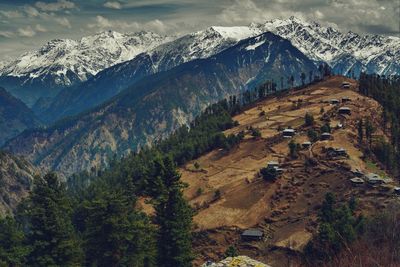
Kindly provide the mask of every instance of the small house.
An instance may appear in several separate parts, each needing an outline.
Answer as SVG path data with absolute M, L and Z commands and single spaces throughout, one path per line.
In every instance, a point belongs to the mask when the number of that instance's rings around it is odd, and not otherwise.
M 292 129 L 286 128 L 288 129 L 284 129 L 282 133 L 283 135 L 283 137 L 288 138 L 290 138 L 294 136 L 295 135 L 295 131 L 296 130 Z
M 321 134 L 321 140 L 331 140 L 332 139 L 332 135 L 330 133 L 326 132 L 325 132 Z
M 365 179 L 369 184 L 374 185 L 379 185 L 384 183 L 384 181 L 378 174 L 372 173 L 370 173 L 365 176 Z
M 357 169 L 354 171 L 351 172 L 357 177 L 361 177 L 360 178 L 364 176 L 364 174 L 361 170 Z
M 364 180 L 363 179 L 359 177 L 355 177 L 355 178 L 350 179 L 350 182 L 354 185 L 360 185 L 364 184 Z
M 267 168 L 271 169 L 269 168 L 275 168 L 275 169 L 279 167 L 279 163 L 276 161 L 269 161 L 267 164 Z
M 343 156 L 347 157 L 348 156 L 347 151 L 343 148 L 333 148 L 331 151 L 332 156 L 337 156 L 335 157 Z
M 397 195 L 400 195 L 400 187 L 396 187 L 393 189 L 393 193 Z
M 341 107 L 340 109 L 339 107 L 338 113 L 342 115 L 351 115 L 351 109 L 348 107 Z
M 351 101 L 352 100 L 348 97 L 343 97 L 342 99 L 342 103 L 346 103 Z
M 246 229 L 241 235 L 241 239 L 244 241 L 261 241 L 264 235 L 262 231 L 258 229 Z
M 277 167 L 276 169 L 275 167 L 276 174 L 279 175 L 283 174 L 284 170 L 285 169 L 281 168 Z
M 330 99 L 329 103 L 333 105 L 336 105 L 340 103 L 341 102 L 337 99 Z
M 332 157 L 346 157 L 348 156 L 347 151 L 343 148 L 335 148 L 329 147 L 327 150 L 327 154 Z
M 304 142 L 301 144 L 301 145 L 303 149 L 309 149 L 311 147 L 312 143 L 308 141 Z
M 350 83 L 348 82 L 343 82 L 342 84 L 342 88 L 346 89 L 350 88 Z

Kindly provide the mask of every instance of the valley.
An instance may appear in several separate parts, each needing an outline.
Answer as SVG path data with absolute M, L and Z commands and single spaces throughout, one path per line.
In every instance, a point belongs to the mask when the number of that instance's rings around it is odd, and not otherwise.
M 296 253 L 301 252 L 317 230 L 317 214 L 327 192 L 334 192 L 342 203 L 355 196 L 359 202 L 359 212 L 367 215 L 398 201 L 393 189 L 399 184 L 390 178 L 381 186 L 372 186 L 365 182 L 361 185 L 355 185 L 350 181 L 359 171 L 365 174 L 377 172 L 383 177 L 387 177 L 373 158 L 365 158 L 357 140 L 357 123 L 359 119 L 369 117 L 378 130 L 374 134 L 385 136 L 384 132 L 379 128 L 382 109 L 377 102 L 358 93 L 358 83 L 338 75 L 303 89 L 294 91 L 260 101 L 234 117 L 239 125 L 226 131 L 225 134 L 238 133 L 244 130 L 245 138 L 238 146 L 226 151 L 221 149 L 212 151 L 188 163 L 180 169 L 182 175 L 181 180 L 189 185 L 184 194 L 197 213 L 194 217 L 195 233 L 194 249 L 197 254 L 196 266 L 208 260 L 220 260 L 229 246 L 235 245 L 241 255 L 246 255 L 272 266 L 286 266 L 288 259 L 296 263 Z M 328 121 L 332 129 L 331 140 L 313 142 L 310 148 L 299 150 L 297 158 L 290 158 L 288 142 L 293 141 L 300 144 L 308 140 L 307 132 L 311 129 L 318 131 Z M 275 182 L 266 182 L 260 175 L 260 170 L 272 161 L 277 161 L 284 172 Z M 264 240 L 256 242 L 242 242 L 239 235 L 247 228 L 260 228 L 264 234 Z M 327 152 L 329 147 L 345 149 L 347 156 L 332 156 Z M 291 127 L 296 130 L 296 135 L 289 139 L 282 137 L 281 129 Z M 313 126 L 304 126 L 305 113 L 313 115 L 315 122 Z M 351 108 L 351 115 L 338 115 L 339 108 L 345 106 Z M 261 137 L 251 137 L 251 127 L 260 131 Z M 346 103 L 330 104 L 333 99 L 346 99 Z M 350 89 L 342 89 L 342 82 L 350 82 Z

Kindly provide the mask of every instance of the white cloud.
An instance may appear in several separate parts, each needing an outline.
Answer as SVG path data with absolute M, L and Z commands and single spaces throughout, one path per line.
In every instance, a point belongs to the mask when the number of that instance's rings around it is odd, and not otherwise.
M 24 5 L 24 10 L 27 15 L 31 17 L 38 17 L 40 15 L 39 11 L 35 8 L 31 6 L 27 5 L 25 7 Z
M 56 16 L 55 21 L 62 26 L 69 28 L 71 28 L 71 25 L 69 20 L 65 17 L 57 17 Z
M 113 9 L 120 9 L 122 8 L 121 3 L 117 2 L 110 1 L 105 3 L 104 2 L 104 7 L 110 8 Z
M 0 15 L 1 13 L 4 17 L 9 18 L 19 18 L 23 17 L 23 14 L 20 12 L 16 10 L 14 11 L 0 11 Z
M 91 23 L 86 26 L 91 29 L 112 30 L 110 29 L 125 32 L 134 32 L 143 30 L 152 31 L 160 33 L 165 33 L 171 25 L 167 25 L 162 21 L 157 19 L 149 21 L 145 23 L 140 23 L 133 21 L 130 22 L 121 20 L 111 20 L 98 14 L 95 19 L 95 23 Z
M 27 26 L 26 28 L 19 28 L 17 31 L 19 36 L 24 37 L 32 37 L 36 35 L 36 33 L 32 28 L 31 26 Z
M 39 24 L 38 23 L 35 27 L 36 31 L 41 32 L 47 32 L 47 29 L 41 25 Z
M 0 37 L 9 38 L 11 38 L 15 36 L 16 35 L 12 32 L 8 31 L 0 31 Z
M 72 9 L 76 7 L 74 3 L 67 0 L 58 0 L 57 2 L 49 3 L 47 3 L 39 1 L 35 3 L 35 6 L 39 9 L 43 11 L 58 11 L 66 9 Z

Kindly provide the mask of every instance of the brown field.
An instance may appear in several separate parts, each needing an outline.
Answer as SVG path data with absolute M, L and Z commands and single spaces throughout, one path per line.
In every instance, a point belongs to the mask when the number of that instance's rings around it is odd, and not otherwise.
M 357 93 L 357 82 L 341 77 L 333 77 L 320 83 L 298 91 L 292 92 L 280 98 L 270 98 L 256 104 L 233 118 L 239 122 L 239 126 L 228 130 L 225 134 L 244 132 L 250 126 L 257 128 L 261 131 L 263 137 L 256 139 L 247 134 L 245 139 L 235 148 L 229 151 L 215 150 L 203 156 L 181 168 L 182 181 L 188 184 L 185 194 L 190 203 L 197 211 L 194 217 L 196 236 L 194 244 L 198 254 L 194 265 L 198 265 L 208 259 L 220 260 L 226 248 L 233 244 L 237 246 L 241 254 L 245 254 L 275 266 L 287 266 L 288 251 L 301 251 L 316 229 L 316 216 L 319 206 L 327 192 L 335 192 L 339 200 L 348 200 L 353 194 L 359 198 L 361 211 L 367 214 L 387 204 L 394 199 L 391 192 L 383 192 L 378 188 L 371 188 L 366 185 L 359 187 L 353 187 L 348 179 L 353 178 L 351 170 L 359 169 L 365 172 L 373 171 L 362 159 L 362 152 L 358 149 L 356 124 L 359 118 L 370 116 L 375 123 L 379 122 L 381 109 L 376 102 Z M 293 140 L 300 143 L 308 140 L 307 131 L 304 127 L 304 116 L 307 112 L 313 114 L 318 129 L 322 124 L 321 107 L 328 118 L 333 129 L 333 140 L 315 142 L 309 150 L 302 150 L 297 160 L 291 160 L 288 156 L 288 146 L 289 140 L 281 138 L 277 128 L 290 126 L 298 131 Z M 265 182 L 259 175 L 259 171 L 271 160 L 277 160 L 285 170 L 282 176 L 275 182 Z M 241 230 L 252 227 L 263 229 L 266 238 L 259 242 L 244 243 L 239 240 Z M 323 151 L 324 147 L 346 148 L 349 157 L 329 159 Z M 345 96 L 351 98 L 351 102 L 335 106 L 326 102 L 331 99 L 340 99 Z M 342 106 L 346 106 L 352 109 L 352 115 L 337 115 L 337 109 Z M 315 166 L 305 167 L 305 158 L 314 158 Z M 352 84 L 352 89 L 341 89 L 340 85 L 345 80 Z M 341 122 L 345 127 L 338 129 L 333 127 Z M 197 171 L 193 166 L 196 161 L 201 166 Z M 300 99 L 301 105 L 295 108 L 293 103 L 298 103 Z M 220 191 L 220 198 L 216 197 L 216 191 Z M 265 116 L 260 116 L 260 111 L 265 111 Z

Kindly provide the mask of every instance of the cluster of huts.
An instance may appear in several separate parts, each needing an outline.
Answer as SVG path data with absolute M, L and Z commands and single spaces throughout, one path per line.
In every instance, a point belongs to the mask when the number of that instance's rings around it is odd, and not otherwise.
M 352 178 L 351 177 L 350 182 L 355 186 L 361 186 L 366 184 L 374 187 L 378 186 L 392 183 L 393 181 L 392 179 L 387 177 L 383 177 L 378 174 L 374 173 L 369 173 L 365 174 L 362 172 L 358 170 L 357 170 L 352 173 L 356 176 Z M 396 187 L 392 188 L 396 194 L 400 194 L 400 188 Z

